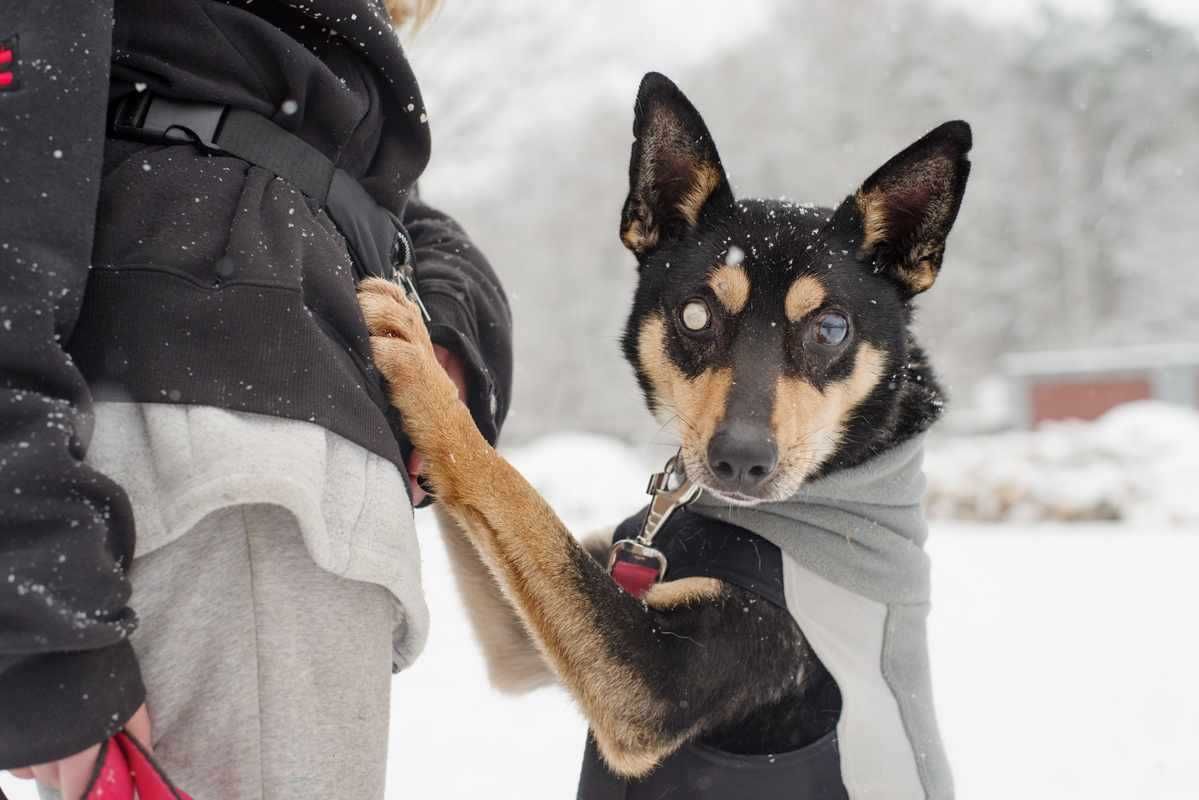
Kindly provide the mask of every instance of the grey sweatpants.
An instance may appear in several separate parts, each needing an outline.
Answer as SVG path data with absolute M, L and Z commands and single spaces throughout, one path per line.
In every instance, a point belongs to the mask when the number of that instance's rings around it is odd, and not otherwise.
M 294 516 L 276 505 L 241 505 L 214 512 L 177 540 L 133 561 L 133 606 L 142 620 L 133 638 L 147 688 L 155 756 L 173 781 L 196 800 L 381 798 L 384 792 L 395 603 L 383 586 L 340 578 L 318 567 L 306 549 Z

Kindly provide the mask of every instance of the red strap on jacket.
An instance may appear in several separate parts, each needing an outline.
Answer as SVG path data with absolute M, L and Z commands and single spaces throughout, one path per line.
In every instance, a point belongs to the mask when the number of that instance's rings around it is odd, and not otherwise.
M 656 565 L 649 566 L 632 562 L 618 560 L 612 567 L 610 574 L 614 581 L 630 594 L 637 598 L 642 598 L 659 579 L 659 570 Z
M 98 766 L 88 790 L 84 793 L 84 800 L 163 800 L 192 800 L 188 795 L 174 786 L 151 757 L 135 739 L 123 732 L 115 735 L 103 745 L 98 761 Z

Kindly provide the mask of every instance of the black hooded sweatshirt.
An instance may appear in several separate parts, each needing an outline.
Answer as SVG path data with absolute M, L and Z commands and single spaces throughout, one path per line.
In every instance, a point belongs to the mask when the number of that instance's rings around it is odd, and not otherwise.
M 129 635 L 135 626 L 126 571 L 134 550 L 134 517 L 122 489 L 84 463 L 92 426 L 91 399 L 203 404 L 315 422 L 399 464 L 405 447 L 398 422 L 387 410 L 381 379 L 370 364 L 368 337 L 355 300 L 353 271 L 345 241 L 320 206 L 271 173 L 230 156 L 205 154 L 195 147 L 105 139 L 108 107 L 130 93 L 146 91 L 177 100 L 214 102 L 262 114 L 318 149 L 403 221 L 414 244 L 417 285 L 432 317 L 432 338 L 459 354 L 468 368 L 468 403 L 480 428 L 493 442 L 507 410 L 511 379 L 511 322 L 506 300 L 491 267 L 452 220 L 418 201 L 414 186 L 429 157 L 428 127 L 420 92 L 380 0 L 124 0 L 78 3 L 14 0 L 0 14 L 0 446 L 0 769 L 46 762 L 78 751 L 113 734 L 145 698 Z

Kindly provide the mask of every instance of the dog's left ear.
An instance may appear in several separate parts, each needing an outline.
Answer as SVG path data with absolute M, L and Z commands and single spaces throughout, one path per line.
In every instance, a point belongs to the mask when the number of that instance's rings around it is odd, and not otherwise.
M 732 211 L 733 195 L 712 138 L 699 113 L 673 82 L 659 73 L 648 73 L 641 82 L 635 107 L 634 136 L 630 164 L 630 190 L 622 211 L 621 238 L 626 247 L 641 257 L 667 242 L 678 239 L 700 224 L 705 215 Z
M 940 270 L 946 239 L 958 213 L 970 170 L 967 155 L 972 145 L 971 127 L 961 120 L 941 125 L 892 158 L 866 180 L 858 191 L 843 204 L 837 216 L 851 216 L 860 238 L 859 256 L 868 258 L 895 277 L 912 296 L 932 286 Z

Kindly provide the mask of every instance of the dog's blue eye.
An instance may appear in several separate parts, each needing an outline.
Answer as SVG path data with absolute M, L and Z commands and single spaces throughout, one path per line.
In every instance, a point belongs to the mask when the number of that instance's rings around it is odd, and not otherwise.
M 849 320 L 844 314 L 834 311 L 823 313 L 816 321 L 815 339 L 819 344 L 833 346 L 843 343 L 847 338 L 849 331 Z

